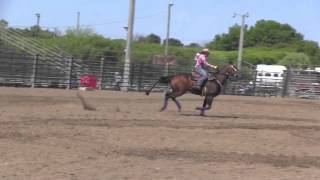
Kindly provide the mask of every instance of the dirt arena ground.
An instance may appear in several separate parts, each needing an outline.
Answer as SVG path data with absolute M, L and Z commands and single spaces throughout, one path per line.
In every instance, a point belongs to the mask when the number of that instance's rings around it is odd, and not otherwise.
M 211 179 L 218 180 L 320 180 L 320 101 L 288 98 L 265 98 L 255 97 L 221 96 L 216 98 L 213 109 L 207 112 L 207 117 L 200 117 L 196 115 L 195 107 L 201 104 L 202 98 L 194 95 L 186 95 L 180 98 L 183 107 L 182 112 L 178 113 L 173 102 L 169 101 L 169 109 L 165 112 L 158 112 L 162 104 L 162 93 L 156 93 L 146 96 L 142 93 L 126 93 L 106 91 L 81 92 L 88 103 L 95 107 L 97 111 L 84 111 L 76 94 L 76 90 L 63 90 L 20 88 L 5 88 L 1 87 L 0 95 L 0 180 L 112 180 L 125 179 L 148 180 L 207 180 Z

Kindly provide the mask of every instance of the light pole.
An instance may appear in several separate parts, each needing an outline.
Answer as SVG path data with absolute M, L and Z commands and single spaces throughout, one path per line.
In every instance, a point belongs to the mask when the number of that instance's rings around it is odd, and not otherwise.
M 240 72 L 241 69 L 242 56 L 243 50 L 244 34 L 245 22 L 245 18 L 250 16 L 249 15 L 248 13 L 244 14 L 240 14 L 234 13 L 233 17 L 235 18 L 236 16 L 240 16 L 242 18 L 241 25 L 240 33 L 239 44 L 238 52 L 237 67 Z
M 125 58 L 125 62 L 123 72 L 122 84 L 121 91 L 128 91 L 129 82 L 130 72 L 131 54 L 131 50 L 133 35 L 134 22 L 135 8 L 135 0 L 130 0 L 129 14 L 128 23 L 127 41 L 126 45 Z
M 35 14 L 37 18 L 37 25 L 36 25 L 39 29 L 40 27 L 40 13 L 37 13 Z
M 128 26 L 124 26 L 123 29 L 124 29 L 126 33 L 126 38 L 128 35 Z M 126 53 L 127 49 L 126 51 L 127 46 L 124 50 L 124 53 Z
M 173 4 L 172 0 L 169 0 L 168 7 L 168 12 L 167 27 L 166 40 L 165 44 L 166 42 L 165 47 L 165 58 L 166 62 L 164 63 L 166 63 L 165 68 L 165 76 L 169 75 L 168 74 L 169 69 L 169 65 L 167 61 L 168 61 L 168 49 L 169 43 L 170 33 L 170 29 L 171 13 L 171 9 L 174 4 Z
M 80 13 L 78 10 L 77 15 L 77 26 L 76 27 L 78 35 L 80 32 Z
M 170 33 L 170 29 L 171 13 L 171 7 L 174 5 L 172 1 L 169 1 L 168 6 L 168 12 L 167 27 L 166 41 L 165 50 L 165 56 L 168 56 L 168 49 L 169 41 Z

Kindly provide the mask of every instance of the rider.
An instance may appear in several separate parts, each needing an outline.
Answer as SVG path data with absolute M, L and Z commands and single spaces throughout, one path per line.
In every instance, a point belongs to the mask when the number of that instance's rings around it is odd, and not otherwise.
M 205 69 L 206 66 L 208 66 L 212 68 L 217 68 L 217 66 L 210 64 L 207 61 L 209 54 L 210 54 L 209 49 L 205 48 L 206 49 L 202 49 L 200 52 L 196 54 L 195 59 L 196 63 L 195 67 L 195 71 L 201 76 L 198 80 L 194 88 L 196 90 L 200 90 L 202 84 L 208 77 L 207 71 Z

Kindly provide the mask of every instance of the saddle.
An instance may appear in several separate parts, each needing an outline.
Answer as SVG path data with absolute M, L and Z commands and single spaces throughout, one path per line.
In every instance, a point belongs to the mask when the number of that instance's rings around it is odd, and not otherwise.
M 198 81 L 201 77 L 201 76 L 198 72 L 194 71 L 192 71 L 191 74 L 191 80 L 194 81 Z M 203 88 L 206 83 L 208 79 L 208 78 L 204 80 L 200 86 L 200 89 L 193 88 L 195 89 L 192 90 L 196 91 L 199 91 L 199 93 L 203 94 Z
M 194 71 L 192 71 L 191 74 L 192 80 L 197 81 L 201 76 L 198 72 Z M 209 80 L 215 80 L 216 79 L 215 76 L 210 76 L 206 79 Z
M 191 74 L 192 80 L 197 81 L 201 76 L 198 72 L 194 71 L 192 71 Z

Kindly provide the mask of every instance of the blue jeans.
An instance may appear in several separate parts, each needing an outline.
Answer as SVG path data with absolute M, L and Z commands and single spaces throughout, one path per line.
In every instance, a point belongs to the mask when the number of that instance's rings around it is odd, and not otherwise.
M 201 86 L 204 81 L 208 78 L 208 75 L 206 71 L 201 67 L 197 67 L 195 70 L 196 72 L 200 74 L 200 76 L 201 76 L 197 82 L 197 85 L 200 86 Z

